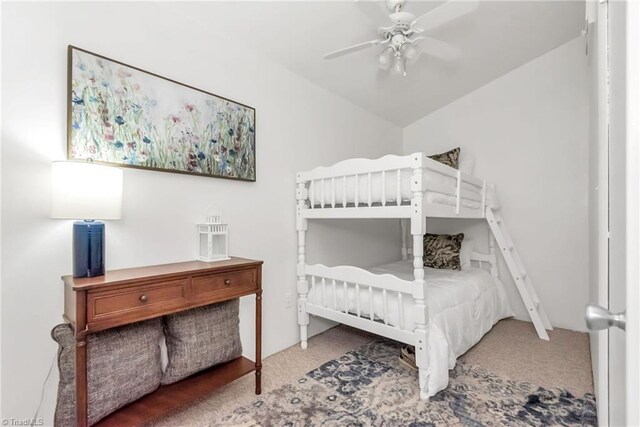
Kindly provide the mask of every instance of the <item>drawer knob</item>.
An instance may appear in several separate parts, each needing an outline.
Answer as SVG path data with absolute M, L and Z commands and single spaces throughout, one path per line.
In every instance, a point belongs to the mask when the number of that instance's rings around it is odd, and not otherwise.
M 140 296 L 139 299 L 141 302 L 146 303 L 148 300 L 148 296 L 145 294 L 144 294 Z
M 231 285 L 231 281 L 232 283 L 231 279 L 226 279 L 224 282 L 224 284 L 228 286 Z

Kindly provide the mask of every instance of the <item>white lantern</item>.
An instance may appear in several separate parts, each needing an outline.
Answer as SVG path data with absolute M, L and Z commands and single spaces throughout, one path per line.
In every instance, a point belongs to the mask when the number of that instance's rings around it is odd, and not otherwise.
M 228 255 L 228 224 L 221 224 L 221 215 L 212 215 L 206 217 L 206 223 L 197 225 L 198 229 L 199 253 L 198 259 L 202 261 L 211 262 L 231 259 Z

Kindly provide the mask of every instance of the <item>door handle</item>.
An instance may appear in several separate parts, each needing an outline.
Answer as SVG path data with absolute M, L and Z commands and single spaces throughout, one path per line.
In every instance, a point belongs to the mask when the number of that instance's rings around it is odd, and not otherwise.
M 598 305 L 590 305 L 592 304 L 586 306 L 585 313 L 585 318 L 588 329 L 593 330 L 599 330 L 606 329 L 612 326 L 625 330 L 626 324 L 626 312 L 623 312 L 615 314 Z

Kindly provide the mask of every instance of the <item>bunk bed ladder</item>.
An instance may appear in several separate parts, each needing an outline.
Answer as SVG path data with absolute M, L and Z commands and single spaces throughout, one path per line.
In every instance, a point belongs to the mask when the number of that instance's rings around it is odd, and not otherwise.
M 542 339 L 549 340 L 547 330 L 553 330 L 545 311 L 526 271 L 519 255 L 508 233 L 500 213 L 495 213 L 490 207 L 486 207 L 486 219 L 500 249 L 513 279 L 524 303 L 538 335 Z

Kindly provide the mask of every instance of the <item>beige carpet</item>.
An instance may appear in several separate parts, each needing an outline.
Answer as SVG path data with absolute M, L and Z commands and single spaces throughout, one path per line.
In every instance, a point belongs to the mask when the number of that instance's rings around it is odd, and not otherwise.
M 593 387 L 588 334 L 561 329 L 549 331 L 550 340 L 546 341 L 538 339 L 533 325 L 529 322 L 507 319 L 499 322 L 493 328 L 479 343 L 462 356 L 461 360 L 480 366 L 506 378 L 524 381 L 547 388 L 563 388 L 578 396 L 593 391 Z
M 538 339 L 531 323 L 508 319 L 500 322 L 473 348 L 462 357 L 466 362 L 480 366 L 504 377 L 525 381 L 549 388 L 564 388 L 578 396 L 593 391 L 588 340 L 587 334 L 563 330 L 552 330 L 549 342 Z M 266 358 L 263 363 L 263 394 L 295 380 L 322 364 L 375 339 L 373 335 L 344 326 L 338 326 L 309 340 L 309 347 L 305 352 L 297 345 Z M 229 411 L 238 406 L 249 403 L 255 399 L 253 392 L 254 375 L 247 375 L 183 411 L 156 424 L 160 426 L 192 426 L 205 425 L 218 415 Z

